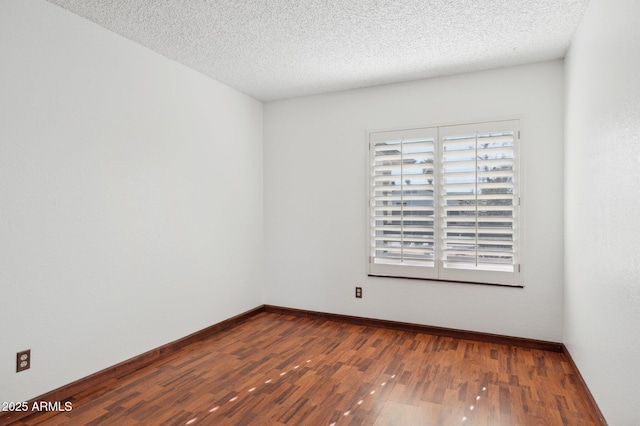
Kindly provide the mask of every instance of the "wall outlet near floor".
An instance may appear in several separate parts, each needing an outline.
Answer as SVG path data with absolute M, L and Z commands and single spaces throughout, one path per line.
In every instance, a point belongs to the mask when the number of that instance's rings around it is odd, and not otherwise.
M 20 372 L 24 370 L 29 369 L 31 364 L 31 351 L 29 348 L 28 350 L 22 351 L 17 353 L 16 370 L 16 372 Z
M 355 287 L 355 297 L 358 298 L 362 298 L 362 287 Z

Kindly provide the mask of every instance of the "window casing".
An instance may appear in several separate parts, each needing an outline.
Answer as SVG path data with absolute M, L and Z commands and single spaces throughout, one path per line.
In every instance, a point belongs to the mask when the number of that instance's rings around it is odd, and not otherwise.
M 520 286 L 520 215 L 519 120 L 491 122 L 369 133 L 370 167 L 369 192 L 369 275 L 373 275 Z

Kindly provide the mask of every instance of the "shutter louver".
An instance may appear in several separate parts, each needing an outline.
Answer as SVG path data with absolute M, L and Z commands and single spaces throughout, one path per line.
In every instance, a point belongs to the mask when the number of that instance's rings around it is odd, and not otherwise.
M 379 139 L 371 143 L 372 157 L 372 229 L 371 227 L 374 263 L 394 265 L 435 266 L 434 208 L 435 172 L 434 168 L 435 156 L 436 134 L 433 128 L 426 132 L 414 131 L 386 134 L 379 134 Z
M 442 256 L 443 268 L 515 272 L 515 250 L 514 213 L 516 205 L 514 189 L 515 139 L 518 131 L 510 128 L 504 130 L 497 128 L 491 131 L 458 132 L 453 128 L 445 131 L 441 137 L 442 151 L 442 197 L 440 202 L 442 213 Z

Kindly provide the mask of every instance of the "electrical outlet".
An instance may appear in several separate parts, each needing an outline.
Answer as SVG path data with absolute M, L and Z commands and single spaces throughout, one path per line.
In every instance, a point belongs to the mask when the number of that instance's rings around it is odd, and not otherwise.
M 20 372 L 24 370 L 29 369 L 31 364 L 31 356 L 30 349 L 23 351 L 17 353 L 16 372 Z
M 355 297 L 358 298 L 362 298 L 362 287 L 355 287 Z

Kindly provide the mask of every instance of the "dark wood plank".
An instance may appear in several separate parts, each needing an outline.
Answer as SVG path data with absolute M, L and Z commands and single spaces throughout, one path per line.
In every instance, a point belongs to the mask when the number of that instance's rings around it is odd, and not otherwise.
M 285 425 L 464 425 L 561 424 L 600 425 L 605 423 L 592 408 L 585 387 L 576 377 L 575 368 L 563 353 L 495 343 L 359 324 L 260 311 L 238 325 L 191 344 L 166 357 L 129 374 L 114 378 L 69 398 L 74 407 L 71 412 L 36 414 L 18 421 L 17 425 L 107 424 L 130 425 L 249 425 L 256 424 Z
M 268 305 L 264 305 L 264 310 L 268 312 L 299 316 L 309 318 L 315 318 L 361 325 L 368 325 L 373 327 L 386 328 L 411 332 L 424 333 L 440 336 L 451 337 L 510 345 L 548 351 L 563 352 L 564 349 L 561 343 L 495 334 L 462 330 L 425 325 L 344 315 L 304 310 L 292 308 Z

